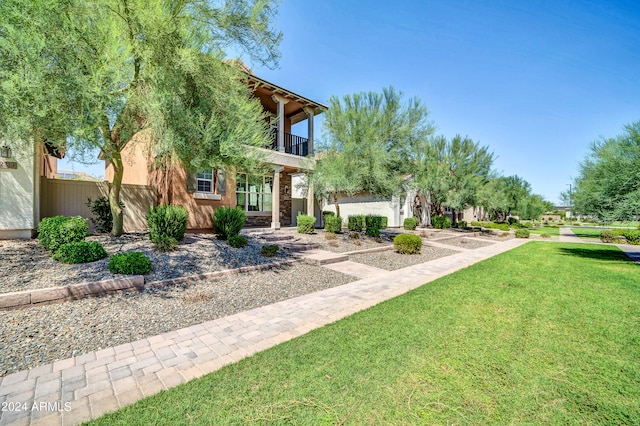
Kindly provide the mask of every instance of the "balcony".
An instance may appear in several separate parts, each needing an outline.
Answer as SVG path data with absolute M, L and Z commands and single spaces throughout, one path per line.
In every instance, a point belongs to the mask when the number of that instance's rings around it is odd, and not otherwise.
M 309 142 L 307 138 L 301 137 L 290 133 L 284 132 L 284 141 L 283 145 L 285 153 L 300 156 L 307 156 L 309 153 Z M 279 142 L 277 128 L 272 131 L 272 137 L 273 141 L 271 145 L 271 149 L 278 151 Z

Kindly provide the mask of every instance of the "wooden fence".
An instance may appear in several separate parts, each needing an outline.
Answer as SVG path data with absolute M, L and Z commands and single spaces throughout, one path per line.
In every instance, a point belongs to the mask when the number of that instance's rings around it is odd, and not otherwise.
M 49 179 L 41 176 L 40 199 L 40 219 L 59 215 L 70 216 L 80 216 L 91 219 L 92 215 L 90 208 L 86 204 L 89 197 L 93 200 L 101 196 L 108 197 L 108 182 L 77 181 L 79 180 Z M 121 200 L 125 206 L 124 211 L 124 232 L 141 232 L 147 230 L 146 215 L 149 208 L 155 205 L 157 199 L 155 190 L 148 186 L 123 184 L 121 191 Z M 90 230 L 94 230 L 90 221 Z

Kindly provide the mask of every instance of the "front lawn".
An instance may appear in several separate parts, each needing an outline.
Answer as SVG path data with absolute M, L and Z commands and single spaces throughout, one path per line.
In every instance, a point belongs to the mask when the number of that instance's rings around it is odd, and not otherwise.
M 601 232 L 606 229 L 596 228 L 572 228 L 571 230 L 575 235 L 584 240 L 589 241 L 600 241 L 600 236 Z
M 639 266 L 629 260 L 616 246 L 531 242 L 525 245 L 428 284 L 416 290 L 261 353 L 206 376 L 157 395 L 100 419 L 94 424 L 336 424 L 640 424 L 640 297 Z

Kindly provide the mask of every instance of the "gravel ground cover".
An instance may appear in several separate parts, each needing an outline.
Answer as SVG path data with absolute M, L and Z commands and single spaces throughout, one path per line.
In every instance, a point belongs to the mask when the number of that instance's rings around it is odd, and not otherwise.
M 171 331 L 301 295 L 352 282 L 355 278 L 318 266 L 297 263 L 264 271 L 227 276 L 216 279 L 198 281 L 157 289 L 149 289 L 139 292 L 93 298 L 20 310 L 0 311 L 0 326 L 3 331 L 0 337 L 0 376 L 66 358 Z
M 389 246 L 393 244 L 393 237 L 395 234 L 382 233 L 379 241 L 362 233 L 359 234 L 359 238 L 350 238 L 348 230 L 336 235 L 336 239 L 332 240 L 327 240 L 325 230 L 316 230 L 315 234 L 305 234 L 293 233 L 294 241 L 317 244 L 320 245 L 320 249 L 334 252 L 341 253 L 380 247 Z
M 260 249 L 264 242 L 257 238 L 249 237 L 249 246 L 239 249 L 235 249 L 229 246 L 226 241 L 219 240 L 212 234 L 186 234 L 177 251 L 165 253 L 155 251 L 146 234 L 126 234 L 115 239 L 107 235 L 91 236 L 86 241 L 100 241 L 109 255 L 122 252 L 141 251 L 151 259 L 153 266 L 153 271 L 145 276 L 146 282 L 235 268 L 248 265 L 268 264 L 290 258 L 290 255 L 281 250 L 278 256 L 271 258 L 260 255 Z M 68 285 L 114 278 L 119 276 L 110 273 L 107 268 L 108 258 L 95 262 L 71 265 L 61 263 L 53 260 L 42 247 L 38 246 L 38 240 L 0 240 L 0 277 L 4 278 L 0 283 L 0 293 Z
M 457 237 L 459 238 L 442 239 L 438 240 L 438 243 L 469 249 L 475 249 L 492 245 L 495 243 L 486 241 L 471 237 Z
M 451 255 L 460 252 L 458 251 L 428 246 L 423 244 L 420 254 L 414 255 L 400 254 L 392 250 L 381 252 L 366 253 L 350 255 L 348 260 L 387 270 L 395 270 L 422 263 L 439 258 Z

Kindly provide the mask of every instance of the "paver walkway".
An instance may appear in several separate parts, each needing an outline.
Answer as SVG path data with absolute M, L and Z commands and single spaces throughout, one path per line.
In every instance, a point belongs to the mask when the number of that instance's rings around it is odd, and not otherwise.
M 70 425 L 91 419 L 135 402 L 144 397 L 214 371 L 224 366 L 394 297 L 448 274 L 523 244 L 528 240 L 514 239 L 474 250 L 469 250 L 396 271 L 387 271 L 341 286 L 328 289 L 164 334 L 40 366 L 0 378 L 0 405 L 13 410 L 0 412 L 0 424 Z

